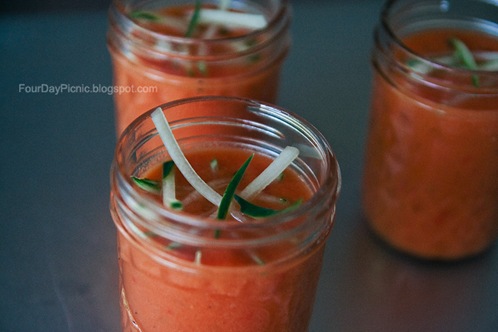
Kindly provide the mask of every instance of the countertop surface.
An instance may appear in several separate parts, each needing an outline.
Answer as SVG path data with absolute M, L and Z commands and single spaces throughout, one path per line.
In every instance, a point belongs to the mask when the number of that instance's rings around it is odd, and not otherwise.
M 103 10 L 86 12 L 0 15 L 0 156 L 0 211 L 0 331 L 118 331 L 120 322 L 118 300 L 118 271 L 116 251 L 116 230 L 109 214 L 109 170 L 115 143 L 112 96 L 105 93 L 49 92 L 60 86 L 112 86 L 110 58 L 106 48 L 107 12 Z M 283 72 L 279 104 L 309 120 L 327 137 L 338 157 L 342 169 L 343 183 L 334 230 L 328 242 L 310 331 L 498 331 L 498 249 L 496 245 L 485 255 L 461 263 L 445 264 L 421 262 L 393 252 L 380 243 L 368 231 L 360 208 L 360 191 L 365 135 L 368 118 L 371 70 L 369 58 L 373 31 L 381 5 L 381 1 L 296 1 L 293 5 L 293 46 Z M 34 91 L 38 85 L 43 91 Z

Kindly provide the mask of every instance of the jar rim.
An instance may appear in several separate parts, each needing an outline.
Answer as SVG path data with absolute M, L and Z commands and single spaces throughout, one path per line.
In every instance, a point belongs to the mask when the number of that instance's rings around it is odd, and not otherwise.
M 304 202 L 294 210 L 267 218 L 259 222 L 250 223 L 230 222 L 221 222 L 213 218 L 199 216 L 192 214 L 175 212 L 165 207 L 158 202 L 144 196 L 133 186 L 123 164 L 119 164 L 126 136 L 137 132 L 139 128 L 156 108 L 150 110 L 139 117 L 123 132 L 118 141 L 111 169 L 111 182 L 113 187 L 118 187 L 120 192 L 115 198 L 128 205 L 135 204 L 146 208 L 148 218 L 144 221 L 147 226 L 155 229 L 159 235 L 164 235 L 168 237 L 175 237 L 181 241 L 190 244 L 201 244 L 207 246 L 239 247 L 241 240 L 233 239 L 219 239 L 213 244 L 212 237 L 207 238 L 193 234 L 186 234 L 184 228 L 192 227 L 207 230 L 226 230 L 235 231 L 247 229 L 263 229 L 291 223 L 315 207 L 326 207 L 328 202 L 333 201 L 333 212 L 335 216 L 335 203 L 341 189 L 341 173 L 336 157 L 327 141 L 319 131 L 304 119 L 295 114 L 291 114 L 276 106 L 244 98 L 217 96 L 202 96 L 177 100 L 160 105 L 163 110 L 188 103 L 210 101 L 225 101 L 243 103 L 256 107 L 261 111 L 273 113 L 277 109 L 279 118 L 288 120 L 292 118 L 293 122 L 305 127 L 321 147 L 326 167 L 323 173 L 330 174 L 325 179 L 321 180 L 317 189 L 308 200 Z M 254 246 L 260 245 L 289 236 L 289 231 L 269 237 L 260 238 L 243 241 L 245 247 L 249 241 Z M 138 141 L 137 145 L 144 144 L 158 135 L 156 130 L 152 129 Z M 298 222 L 296 228 L 291 228 L 290 232 L 299 232 L 301 228 L 306 226 L 306 222 Z M 175 129 L 176 124 L 172 121 L 171 126 Z M 167 228 L 163 225 L 173 226 Z
M 110 16 L 115 18 L 124 26 L 128 26 L 128 29 L 136 30 L 149 35 L 158 40 L 186 45 L 203 44 L 207 45 L 214 44 L 232 42 L 236 42 L 248 39 L 252 39 L 278 28 L 282 21 L 286 21 L 290 15 L 290 5 L 288 0 L 279 0 L 279 6 L 275 13 L 272 15 L 265 28 L 253 30 L 243 35 L 222 37 L 210 39 L 206 39 L 194 37 L 174 36 L 163 34 L 160 33 L 142 26 L 134 21 L 124 10 L 120 4 L 120 0 L 113 0 L 110 9 Z
M 442 87 L 446 86 L 475 93 L 496 94 L 496 81 L 498 77 L 498 70 L 492 70 L 481 68 L 470 68 L 463 66 L 456 66 L 443 62 L 439 59 L 424 54 L 407 45 L 402 38 L 403 30 L 411 30 L 407 35 L 416 34 L 421 31 L 435 29 L 449 29 L 439 22 L 451 23 L 450 29 L 460 30 L 463 26 L 464 30 L 486 33 L 498 40 L 498 22 L 487 18 L 477 20 L 470 14 L 462 13 L 462 7 L 452 7 L 452 1 L 441 1 L 425 0 L 421 1 L 387 0 L 381 9 L 379 25 L 375 29 L 374 36 L 375 44 L 385 56 L 399 51 L 399 57 L 412 62 L 400 61 L 397 57 L 394 61 L 401 72 L 412 73 L 415 80 L 421 80 L 429 84 Z M 436 77 L 429 77 L 428 72 L 439 71 L 449 75 L 454 78 L 456 83 Z M 498 4 L 485 0 L 471 1 L 483 6 L 492 6 L 498 13 Z M 480 77 L 480 81 L 488 83 L 479 86 L 474 82 L 474 77 Z M 419 67 L 414 67 L 410 63 L 417 63 Z M 399 15 L 394 22 L 393 20 L 394 15 Z

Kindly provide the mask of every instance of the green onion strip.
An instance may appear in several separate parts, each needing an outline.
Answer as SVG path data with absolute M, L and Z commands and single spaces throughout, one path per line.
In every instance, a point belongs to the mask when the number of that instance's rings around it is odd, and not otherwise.
M 455 51 L 455 57 L 460 60 L 464 67 L 471 70 L 475 70 L 479 68 L 478 67 L 473 55 L 469 48 L 468 48 L 464 42 L 456 38 L 451 38 L 449 42 L 453 47 Z
M 192 37 L 194 31 L 198 24 L 201 8 L 201 1 L 197 0 L 195 4 L 194 12 L 193 13 L 190 20 L 187 30 L 185 34 L 185 37 Z
M 450 38 L 450 44 L 454 47 L 455 51 L 455 56 L 463 65 L 466 69 L 473 70 L 477 70 L 478 66 L 472 53 L 464 42 L 456 38 Z M 473 86 L 478 87 L 479 85 L 479 78 L 475 73 L 472 77 Z
M 133 176 L 131 178 L 136 185 L 140 188 L 148 192 L 158 194 L 161 190 L 161 186 L 159 182 L 157 181 L 152 180 L 144 178 L 140 178 Z
M 155 14 L 156 13 L 146 11 L 138 10 L 130 12 L 129 16 L 134 19 L 144 20 L 149 21 L 159 21 L 160 19 L 160 17 Z
M 244 163 L 235 174 L 230 182 L 227 187 L 224 194 L 219 206 L 218 211 L 217 218 L 221 220 L 225 219 L 227 215 L 236 190 L 247 168 L 253 157 L 252 154 Z
M 241 212 L 252 217 L 257 218 L 262 218 L 267 217 L 286 212 L 289 212 L 297 208 L 301 204 L 302 200 L 299 200 L 294 203 L 286 208 L 282 210 L 275 210 L 255 205 L 235 194 L 234 198 L 240 206 Z
M 226 219 L 226 217 L 230 209 L 231 203 L 234 197 L 237 188 L 247 168 L 253 157 L 252 154 L 237 171 L 228 185 L 225 191 L 217 211 L 217 219 L 222 220 Z M 217 228 L 214 235 L 215 238 L 219 238 L 221 231 Z

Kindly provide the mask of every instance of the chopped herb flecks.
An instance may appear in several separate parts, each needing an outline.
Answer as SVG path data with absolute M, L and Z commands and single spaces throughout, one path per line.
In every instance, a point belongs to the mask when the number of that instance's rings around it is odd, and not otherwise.
M 210 163 L 210 167 L 213 172 L 218 170 L 218 160 L 216 159 L 212 159 Z

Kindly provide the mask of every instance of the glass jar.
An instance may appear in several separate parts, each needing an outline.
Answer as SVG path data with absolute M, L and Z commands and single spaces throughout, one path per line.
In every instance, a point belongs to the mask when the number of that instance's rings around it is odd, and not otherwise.
M 369 133 L 367 140 L 363 187 L 363 204 L 365 213 L 372 230 L 388 244 L 401 251 L 420 258 L 435 260 L 455 260 L 473 256 L 483 252 L 492 245 L 498 234 L 498 8 L 495 2 L 477 0 L 417 1 L 400 0 L 386 2 L 376 29 L 372 59 L 374 71 Z
M 273 159 L 287 146 L 291 145 L 300 149 L 300 154 L 287 169 L 290 173 L 282 173 L 281 192 L 286 196 L 283 201 L 290 202 L 306 191 L 309 195 L 301 204 L 286 212 L 260 219 L 222 220 L 184 210 L 171 210 L 134 185 L 131 176 L 142 177 L 170 158 L 157 132 L 148 112 L 141 116 L 126 129 L 117 144 L 111 175 L 111 213 L 118 230 L 118 240 L 123 328 L 127 331 L 245 331 L 249 332 L 260 331 L 307 331 L 322 263 L 324 247 L 333 225 L 340 184 L 339 167 L 327 141 L 315 128 L 304 120 L 279 108 L 251 100 L 221 97 L 200 97 L 170 102 L 161 107 L 184 154 L 204 180 L 212 171 L 208 161 L 201 162 L 196 152 L 229 151 L 220 153 L 215 168 L 224 169 L 233 163 L 238 168 L 240 154 L 255 154 L 244 176 L 252 178 L 250 168 L 257 165 L 256 158 L 263 156 Z M 191 193 L 178 198 L 186 205 Z M 218 183 L 221 177 L 207 183 Z M 177 177 L 176 186 L 182 187 Z M 270 195 L 266 188 L 263 195 Z
M 244 97 L 274 103 L 276 102 L 281 68 L 290 46 L 290 33 L 291 9 L 286 0 L 246 0 L 229 2 L 231 7 L 222 9 L 247 13 L 264 17 L 266 24 L 237 35 L 231 34 L 225 26 L 212 25 L 208 32 L 190 37 L 169 35 L 163 28 L 164 10 L 175 7 L 180 9 L 195 3 L 191 0 L 178 1 L 156 0 L 152 1 L 138 0 L 114 0 L 111 5 L 109 15 L 108 47 L 112 58 L 115 90 L 114 94 L 116 125 L 118 134 L 139 115 L 155 106 L 172 100 L 203 95 L 219 95 Z M 203 1 L 203 6 L 210 6 L 216 8 L 227 1 Z M 217 36 L 211 37 L 212 32 L 215 27 L 221 29 Z

